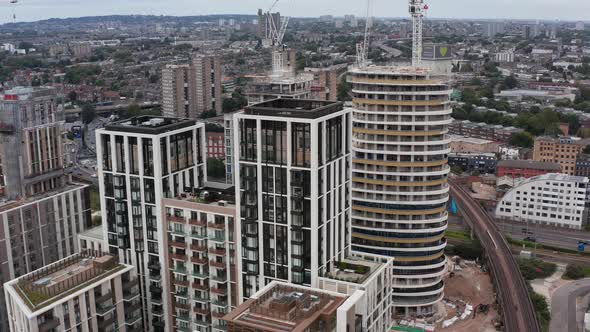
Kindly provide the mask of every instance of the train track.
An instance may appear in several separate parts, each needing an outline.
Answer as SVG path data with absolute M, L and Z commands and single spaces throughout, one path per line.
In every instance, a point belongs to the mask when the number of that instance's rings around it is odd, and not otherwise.
M 488 214 L 469 194 L 456 180 L 449 179 L 451 193 L 464 217 L 471 222 L 473 229 L 485 250 L 493 278 L 496 285 L 498 297 L 504 320 L 505 332 L 540 332 L 541 328 L 536 317 L 536 313 L 529 294 L 527 285 L 519 270 L 518 265 L 507 242 L 493 220 Z

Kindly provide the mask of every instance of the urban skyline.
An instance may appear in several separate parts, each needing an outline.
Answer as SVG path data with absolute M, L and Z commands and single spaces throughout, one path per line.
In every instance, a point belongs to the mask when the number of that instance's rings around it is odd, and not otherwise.
M 266 0 L 256 0 L 237 4 L 229 0 L 213 1 L 207 0 L 208 5 L 196 4 L 189 0 L 175 0 L 164 2 L 153 0 L 135 0 L 122 3 L 112 0 L 107 0 L 96 3 L 89 3 L 79 0 L 57 0 L 52 2 L 41 0 L 20 1 L 15 5 L 6 0 L 1 0 L 0 5 L 0 24 L 13 22 L 13 10 L 18 22 L 28 22 L 53 18 L 65 18 L 89 16 L 122 15 L 165 15 L 176 16 L 205 15 L 254 14 L 253 8 L 269 8 L 273 2 Z M 479 0 L 475 1 L 459 0 L 449 4 L 434 0 L 429 2 L 430 10 L 428 16 L 435 18 L 462 19 L 515 19 L 538 20 L 587 20 L 586 12 L 590 11 L 590 3 L 582 0 L 568 0 L 566 4 L 562 1 L 546 0 L 537 1 L 527 0 L 516 3 L 509 0 L 503 0 L 491 2 Z M 275 9 L 287 15 L 297 17 L 310 17 L 324 15 L 342 16 L 348 14 L 353 14 L 362 17 L 366 15 L 366 1 L 341 0 L 325 0 L 320 3 L 309 0 L 300 0 L 295 7 L 287 2 L 278 5 Z M 378 0 L 374 0 L 374 14 L 379 17 L 406 17 L 406 1 L 401 0 L 390 3 Z

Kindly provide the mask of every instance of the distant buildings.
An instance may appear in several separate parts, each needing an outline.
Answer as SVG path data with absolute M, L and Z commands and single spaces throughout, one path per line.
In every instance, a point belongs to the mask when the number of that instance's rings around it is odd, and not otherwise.
M 222 70 L 219 56 L 209 55 L 194 55 L 189 64 L 179 65 L 167 65 L 162 71 L 162 111 L 165 117 L 173 117 L 197 119 L 203 112 L 213 112 L 216 114 L 222 114 L 222 93 L 221 80 Z
M 338 88 L 340 75 L 345 73 L 347 69 L 347 65 L 338 65 L 336 66 L 332 66 L 325 68 L 306 68 L 303 70 L 307 73 L 312 73 L 314 76 L 313 82 L 311 88 L 311 99 L 317 100 L 336 101 L 338 100 Z
M 206 132 L 207 148 L 207 158 L 221 159 L 225 159 L 225 137 L 223 132 L 219 133 L 220 132 Z
M 576 160 L 575 169 L 574 175 L 579 176 L 585 177 L 589 177 L 590 179 L 590 155 L 586 154 L 580 154 L 577 158 Z
M 489 22 L 491 23 L 486 23 L 484 26 L 484 35 L 490 38 L 494 38 L 497 34 L 501 34 L 505 32 L 505 23 L 497 22 Z
M 529 178 L 549 173 L 557 173 L 561 172 L 561 167 L 559 164 L 551 162 L 544 162 L 529 160 L 503 160 L 498 162 L 497 169 L 497 173 L 498 177 L 509 176 L 513 178 Z
M 563 136 L 558 138 L 548 137 L 539 137 L 535 139 L 533 155 L 533 160 L 544 162 L 551 162 L 559 164 L 561 167 L 561 173 L 572 175 L 574 175 L 576 167 L 576 160 L 588 143 L 588 140 L 583 140 L 576 137 L 571 137 Z
M 141 327 L 142 317 L 138 283 L 132 266 L 118 263 L 116 257 L 101 253 L 86 251 L 63 259 L 6 283 L 4 287 L 9 316 L 10 332 L 30 331 L 35 332 L 81 330 L 84 331 L 143 331 Z
M 526 90 L 522 89 L 510 90 L 504 90 L 499 93 L 495 94 L 496 99 L 497 98 L 518 101 L 520 101 L 526 98 L 531 99 L 535 99 L 541 101 L 553 101 L 558 100 L 567 99 L 573 102 L 576 97 L 576 93 L 575 89 L 563 88 L 558 91 L 540 90 Z
M 500 144 L 494 141 L 476 138 L 450 135 L 450 145 L 452 153 L 466 153 L 470 154 L 489 153 L 498 153 Z
M 495 54 L 495 61 L 499 62 L 500 63 L 513 63 L 515 60 L 515 55 L 514 50 L 507 50 L 509 51 L 500 52 Z
M 314 79 L 314 75 L 305 72 L 304 74 L 280 77 L 274 77 L 270 75 L 256 78 L 253 82 L 249 83 L 246 90 L 246 96 L 248 100 L 248 105 L 252 105 L 279 98 L 284 99 L 311 99 L 312 93 L 312 87 Z
M 477 154 L 459 153 L 450 153 L 448 157 L 448 163 L 450 167 L 460 166 L 464 171 L 469 172 L 477 171 L 483 174 L 495 174 L 496 171 L 497 161 L 496 155 L 493 153 L 481 153 Z
M 510 141 L 511 137 L 516 134 L 524 131 L 523 129 L 512 127 L 504 127 L 500 125 L 491 125 L 484 123 L 474 123 L 467 120 L 462 121 L 458 120 L 454 120 L 449 127 L 449 134 L 462 136 L 494 141 L 502 143 L 506 143 Z
M 587 207 L 590 181 L 587 177 L 580 177 L 563 174 L 545 174 L 528 179 L 509 191 L 498 203 L 496 210 L 497 217 L 561 227 L 580 229 L 587 223 L 588 211 Z
M 585 23 L 583 21 L 579 21 L 577 22 L 576 22 L 575 26 L 575 30 L 577 31 L 581 31 L 585 30 Z
M 48 52 L 50 57 L 71 56 L 78 58 L 87 57 L 91 55 L 92 51 L 92 45 L 88 42 L 71 42 L 73 43 L 61 44 L 54 44 L 49 46 Z

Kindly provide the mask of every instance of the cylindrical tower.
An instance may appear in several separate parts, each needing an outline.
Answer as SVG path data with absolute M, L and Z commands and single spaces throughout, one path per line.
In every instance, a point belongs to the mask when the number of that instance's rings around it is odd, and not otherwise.
M 371 66 L 351 71 L 354 99 L 353 124 L 352 250 L 378 257 L 395 257 L 394 300 L 400 316 L 425 315 L 432 313 L 434 304 L 442 299 L 444 289 L 442 278 L 446 263 L 443 251 L 446 245 L 445 232 L 447 227 L 448 175 L 447 155 L 450 151 L 447 133 L 452 111 L 449 101 L 451 91 L 446 79 L 431 77 L 427 70 L 413 67 L 385 67 Z

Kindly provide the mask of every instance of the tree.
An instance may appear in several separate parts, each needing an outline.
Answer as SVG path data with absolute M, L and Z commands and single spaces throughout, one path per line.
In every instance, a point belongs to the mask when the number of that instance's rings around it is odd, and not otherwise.
M 461 175 L 464 171 L 462 167 L 458 165 L 454 166 L 451 167 L 451 172 L 455 174 Z
M 504 80 L 504 86 L 508 89 L 514 89 L 518 87 L 519 86 L 519 82 L 518 81 L 514 75 L 509 75 L 511 76 L 507 76 Z
M 68 97 L 67 97 L 70 102 L 74 102 L 77 101 L 77 92 L 74 90 L 72 90 L 69 94 L 68 92 Z
M 206 111 L 202 113 L 201 112 L 200 118 L 202 119 L 206 119 L 211 118 L 217 116 L 216 112 L 213 110 L 208 110 L 210 111 Z
M 222 159 L 212 158 L 208 158 L 207 161 L 207 174 L 212 177 L 215 178 L 223 178 L 225 175 L 225 167 L 224 163 Z
M 83 105 L 81 113 L 82 121 L 84 124 L 88 124 L 92 122 L 95 119 L 96 115 L 96 111 L 95 106 L 89 103 L 87 103 Z
M 529 133 L 525 131 L 523 131 L 512 136 L 509 141 L 510 145 L 519 147 L 528 148 L 532 148 L 534 144 L 534 140 L 533 136 Z
M 337 97 L 339 101 L 348 101 L 352 100 L 351 96 L 352 86 L 346 79 L 345 75 L 338 86 L 337 91 Z

